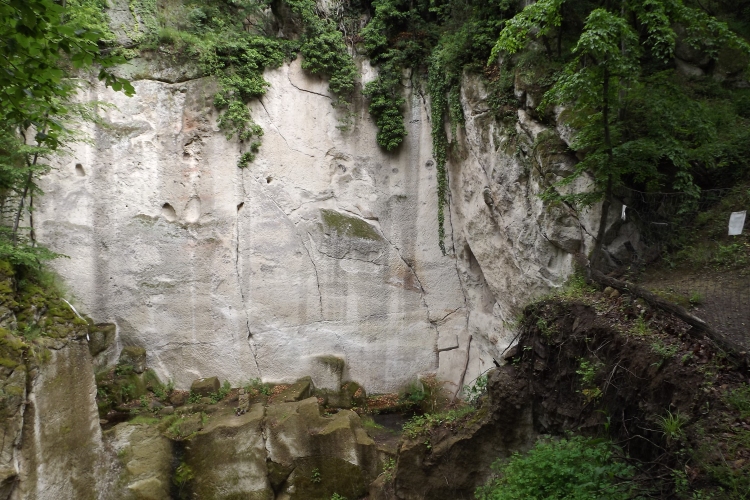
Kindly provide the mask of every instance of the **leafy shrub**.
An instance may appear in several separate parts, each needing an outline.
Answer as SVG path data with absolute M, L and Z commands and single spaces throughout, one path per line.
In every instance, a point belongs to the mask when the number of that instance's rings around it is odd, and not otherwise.
M 187 464 L 183 462 L 176 469 L 173 478 L 173 482 L 178 488 L 180 492 L 186 484 L 194 478 L 194 474 L 191 468 Z
M 211 394 L 210 398 L 211 398 L 213 405 L 224 399 L 228 395 L 231 390 L 231 385 L 226 379 L 223 383 L 221 388 L 215 393 Z
M 264 383 L 258 378 L 250 380 L 244 387 L 245 391 L 249 393 L 255 392 L 261 394 L 268 396 L 271 394 L 271 388 L 270 384 Z
M 473 407 L 466 407 L 455 409 L 444 412 L 413 416 L 409 421 L 404 424 L 403 429 L 404 434 L 413 439 L 421 435 L 426 434 L 433 429 L 441 425 L 454 423 L 462 417 L 474 411 Z
M 559 440 L 541 439 L 525 456 L 515 452 L 508 461 L 498 461 L 493 466 L 496 476 L 476 491 L 476 499 L 481 500 L 531 500 L 554 499 L 581 500 L 618 500 L 631 498 L 629 480 L 634 474 L 634 469 L 614 458 L 615 447 L 609 442 L 601 440 L 591 440 L 581 437 L 571 437 Z
M 465 385 L 463 389 L 467 402 L 473 405 L 477 405 L 482 397 L 487 391 L 487 386 L 488 378 L 486 374 L 478 377 L 475 380 L 471 385 Z
M 677 412 L 673 414 L 671 411 L 668 411 L 666 416 L 658 416 L 657 423 L 664 434 L 667 441 L 669 443 L 680 438 L 684 435 L 683 427 L 687 423 L 688 419 Z

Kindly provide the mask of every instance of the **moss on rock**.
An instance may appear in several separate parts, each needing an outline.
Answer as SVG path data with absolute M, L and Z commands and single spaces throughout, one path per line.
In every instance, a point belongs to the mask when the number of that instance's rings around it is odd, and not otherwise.
M 350 216 L 334 210 L 325 209 L 321 209 L 321 214 L 325 227 L 336 232 L 341 237 L 359 238 L 378 241 L 383 239 L 376 229 L 371 225 L 365 221 L 359 218 Z

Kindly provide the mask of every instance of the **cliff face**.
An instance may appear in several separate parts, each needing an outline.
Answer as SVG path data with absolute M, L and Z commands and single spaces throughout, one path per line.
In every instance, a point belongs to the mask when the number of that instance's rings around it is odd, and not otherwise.
M 35 216 L 40 241 L 71 257 L 54 262 L 83 309 L 95 319 L 117 324 L 118 342 L 111 356 L 123 345 L 138 344 L 149 352 L 148 364 L 165 380 L 171 378 L 183 389 L 196 377 L 216 375 L 235 384 L 255 378 L 286 382 L 310 374 L 318 387 L 338 388 L 341 377 L 360 381 L 372 392 L 395 391 L 421 373 L 434 372 L 457 388 L 490 367 L 511 340 L 510 327 L 524 302 L 560 284 L 572 269 L 566 249 L 586 249 L 578 221 L 562 208 L 546 208 L 537 196 L 544 177 L 572 167 L 572 158 L 544 153 L 534 143 L 543 130 L 521 109 L 516 128 L 500 125 L 489 111 L 480 81 L 466 77 L 462 102 L 467 120 L 449 166 L 451 195 L 447 220 L 448 256 L 441 255 L 437 239 L 436 171 L 431 154 L 428 102 L 420 89 L 405 79 L 407 139 L 396 153 L 388 154 L 376 145 L 376 131 L 361 97 L 355 100 L 352 122 L 342 130 L 343 114 L 332 107 L 326 82 L 303 73 L 298 60 L 264 74 L 272 86 L 263 98 L 251 104 L 252 116 L 266 131 L 258 158 L 244 170 L 235 166 L 241 151 L 236 140 L 228 141 L 216 127 L 212 81 L 137 60 L 129 68 L 138 94 L 131 99 L 94 84 L 82 98 L 114 104 L 100 112 L 107 126 L 91 128 L 92 143 L 75 147 L 45 181 L 45 200 Z M 330 367 L 331 355 L 347 362 L 343 374 Z M 365 61 L 359 64 L 365 82 L 375 73 Z

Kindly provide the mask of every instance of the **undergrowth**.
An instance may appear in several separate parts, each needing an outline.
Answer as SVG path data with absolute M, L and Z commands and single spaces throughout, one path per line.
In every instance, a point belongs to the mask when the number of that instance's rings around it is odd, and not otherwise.
M 476 500 L 505 500 L 554 498 L 576 500 L 624 500 L 632 498 L 629 480 L 635 473 L 635 468 L 615 457 L 623 455 L 611 442 L 599 439 L 588 439 L 576 435 L 558 440 L 541 438 L 527 454 L 514 453 L 509 460 L 500 460 L 492 466 L 496 476 L 476 491 Z
M 243 168 L 253 161 L 260 147 L 263 130 L 253 119 L 247 106 L 249 102 L 266 94 L 269 85 L 262 75 L 266 69 L 279 67 L 285 60 L 295 59 L 297 52 L 303 57 L 302 67 L 311 73 L 329 77 L 329 90 L 336 98 L 336 106 L 348 108 L 354 86 L 356 69 L 345 42 L 334 21 L 318 10 L 315 0 L 286 0 L 287 4 L 302 27 L 303 33 L 299 40 L 284 39 L 270 34 L 270 21 L 264 13 L 271 3 L 267 0 L 211 0 L 204 2 L 189 0 L 158 12 L 154 0 L 150 3 L 141 0 L 133 3 L 138 19 L 146 20 L 145 25 L 137 25 L 131 37 L 136 44 L 136 49 L 126 49 L 131 57 L 145 51 L 156 51 L 167 54 L 177 61 L 194 60 L 203 75 L 215 77 L 220 86 L 213 99 L 216 109 L 221 112 L 217 124 L 228 140 L 237 138 L 241 147 L 238 167 Z

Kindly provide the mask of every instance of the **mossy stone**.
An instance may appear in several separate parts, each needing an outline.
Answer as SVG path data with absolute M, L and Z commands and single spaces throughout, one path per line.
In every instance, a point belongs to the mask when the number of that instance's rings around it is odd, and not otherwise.
M 368 494 L 368 481 L 360 468 L 339 457 L 329 456 L 318 456 L 300 459 L 295 463 L 296 467 L 285 484 L 284 490 L 290 500 L 328 500 L 335 494 L 350 498 L 360 498 Z
M 91 355 L 95 356 L 105 351 L 114 344 L 116 333 L 116 325 L 108 323 L 93 325 L 89 327 L 89 340 L 88 344 Z
M 321 214 L 325 227 L 335 232 L 341 237 L 359 238 L 378 241 L 383 239 L 376 229 L 364 220 L 344 214 L 335 210 L 321 209 Z
M 191 392 L 203 396 L 207 397 L 219 391 L 221 386 L 218 377 L 209 377 L 207 378 L 201 378 L 194 381 L 191 386 Z
M 268 460 L 267 462 L 268 478 L 274 491 L 278 491 L 290 475 L 294 468 L 293 466 L 287 466 Z
M 366 406 L 366 398 L 367 398 L 365 390 L 360 384 L 351 381 L 342 385 L 341 389 L 335 393 L 329 393 L 327 402 L 328 406 L 335 408 L 352 409 L 350 408 L 358 407 L 362 408 Z
M 122 349 L 118 362 L 118 367 L 132 367 L 132 371 L 139 374 L 144 372 L 146 368 L 146 351 L 144 348 L 136 346 L 127 346 Z
M 307 376 L 297 381 L 282 391 L 279 395 L 274 398 L 275 402 L 282 402 L 287 403 L 299 401 L 306 399 L 312 396 L 314 388 L 311 377 Z
M 266 467 L 266 452 L 262 429 L 264 410 L 263 405 L 255 405 L 245 415 L 237 416 L 232 412 L 216 415 L 207 423 L 206 427 L 195 435 L 186 449 L 184 460 L 194 473 L 190 488 L 195 497 L 208 500 L 229 500 L 236 499 L 271 500 L 275 497 L 268 478 L 268 471 Z

